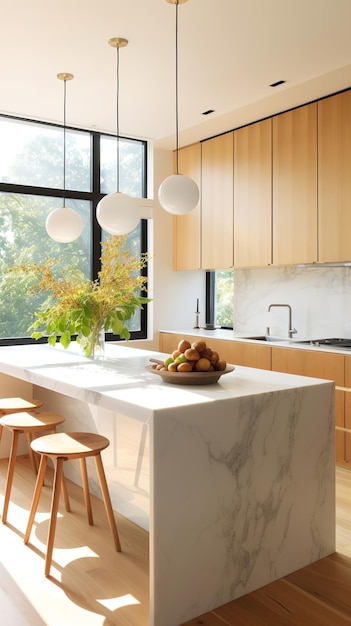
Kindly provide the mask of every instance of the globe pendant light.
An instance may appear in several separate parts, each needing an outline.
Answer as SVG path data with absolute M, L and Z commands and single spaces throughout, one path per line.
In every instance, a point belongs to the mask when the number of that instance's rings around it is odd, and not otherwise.
M 192 211 L 196 206 L 199 200 L 199 190 L 197 184 L 189 177 L 179 173 L 178 162 L 179 130 L 178 99 L 178 5 L 187 2 L 187 0 L 166 0 L 166 2 L 176 5 L 176 174 L 170 176 L 165 179 L 160 186 L 158 192 L 159 201 L 162 207 L 168 212 L 175 215 L 183 215 Z
M 96 214 L 97 221 L 104 230 L 113 235 L 122 235 L 131 232 L 137 225 L 140 220 L 140 214 L 137 199 L 120 192 L 119 187 L 119 90 L 119 48 L 127 46 L 128 40 L 117 37 L 109 40 L 108 44 L 116 49 L 116 133 L 117 150 L 116 159 L 116 169 L 117 191 L 103 197 L 97 205 Z
M 46 230 L 49 236 L 54 240 L 61 243 L 68 243 L 74 241 L 81 235 L 83 228 L 83 222 L 81 216 L 72 209 L 65 206 L 66 180 L 66 82 L 73 79 L 73 75 L 69 73 L 58 73 L 57 78 L 64 81 L 64 120 L 63 133 L 64 143 L 63 150 L 64 154 L 63 171 L 63 207 L 53 210 L 48 216 L 46 220 Z

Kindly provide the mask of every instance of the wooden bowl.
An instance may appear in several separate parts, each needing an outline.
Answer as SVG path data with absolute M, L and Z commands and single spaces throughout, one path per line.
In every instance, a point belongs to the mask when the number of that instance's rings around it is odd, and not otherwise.
M 155 365 L 146 366 L 146 370 L 161 377 L 164 382 L 172 384 L 185 385 L 207 385 L 216 383 L 222 375 L 232 372 L 236 368 L 232 365 L 228 364 L 224 371 L 196 372 L 170 372 L 166 370 L 157 370 Z

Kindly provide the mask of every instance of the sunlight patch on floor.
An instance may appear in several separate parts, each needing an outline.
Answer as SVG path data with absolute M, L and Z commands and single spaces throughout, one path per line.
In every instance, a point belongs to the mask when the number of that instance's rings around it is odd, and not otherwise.
M 131 594 L 127 594 L 119 597 L 101 600 L 97 599 L 99 603 L 112 612 L 116 610 L 125 606 L 140 604 L 140 602 Z
M 55 560 L 60 563 L 60 567 L 64 567 L 75 560 L 84 558 L 89 557 L 93 557 L 98 558 L 97 554 L 87 546 L 80 546 L 82 547 L 65 549 L 61 548 L 54 548 L 54 554 Z

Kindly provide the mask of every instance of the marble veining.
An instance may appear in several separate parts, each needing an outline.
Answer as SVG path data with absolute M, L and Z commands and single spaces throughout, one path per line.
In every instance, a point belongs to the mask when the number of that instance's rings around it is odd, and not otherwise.
M 274 309 L 268 314 L 268 306 L 272 303 L 287 303 L 293 307 L 293 324 L 299 332 L 294 337 L 321 337 L 351 337 L 351 321 L 349 313 L 351 306 L 351 267 L 333 267 L 316 265 L 312 267 L 294 267 L 247 270 L 235 270 L 234 277 L 235 302 L 234 307 L 234 327 L 237 332 L 253 334 L 264 334 L 267 326 L 271 327 L 271 335 L 287 336 L 287 312 Z
M 155 440 L 155 459 L 162 464 L 163 470 L 156 480 L 155 490 L 169 488 L 172 498 L 167 510 L 155 511 L 156 560 L 162 562 L 163 581 L 166 571 L 173 581 L 168 587 L 156 576 L 155 585 L 158 604 L 163 604 L 158 615 L 161 624 L 167 625 L 166 614 L 170 607 L 181 612 L 179 622 L 224 603 L 303 566 L 307 559 L 311 562 L 334 551 L 334 473 L 332 459 L 334 436 L 329 424 L 333 422 L 333 399 L 328 397 L 328 419 L 321 422 L 319 410 L 323 411 L 323 402 L 317 389 L 310 395 L 299 389 L 286 392 L 271 393 L 240 399 L 235 407 L 226 401 L 219 412 L 207 418 L 196 411 L 186 417 L 174 416 L 162 421 L 160 438 L 163 443 L 159 446 Z M 192 592 L 191 608 L 180 609 L 178 599 L 189 596 Z M 185 556 L 189 551 L 192 556 L 190 564 Z M 175 549 L 178 544 L 184 546 L 182 551 Z M 176 451 L 182 450 L 181 459 Z

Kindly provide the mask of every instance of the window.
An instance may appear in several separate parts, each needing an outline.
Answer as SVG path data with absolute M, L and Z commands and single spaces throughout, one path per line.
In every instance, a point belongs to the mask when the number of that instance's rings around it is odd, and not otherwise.
M 206 272 L 206 323 L 222 328 L 233 328 L 234 306 L 234 275 L 232 270 Z
M 24 273 L 20 280 L 18 274 L 8 271 L 15 266 L 33 263 L 41 264 L 48 258 L 60 259 L 60 267 L 73 266 L 82 270 L 88 278 L 95 278 L 99 269 L 101 250 L 100 242 L 107 234 L 101 231 L 95 217 L 96 205 L 103 195 L 116 189 L 116 137 L 74 129 L 66 129 L 66 205 L 79 213 L 83 219 L 84 229 L 78 240 L 68 244 L 59 244 L 48 237 L 45 228 L 46 217 L 54 209 L 62 206 L 63 174 L 63 127 L 53 125 L 0 116 L 0 344 L 23 343 L 33 342 L 29 328 L 34 320 L 34 311 L 38 310 L 46 295 L 31 292 Z M 144 197 L 146 189 L 146 142 L 120 138 L 119 159 L 120 170 L 119 178 L 120 190 L 135 197 Z M 147 221 L 142 219 L 133 232 L 128 235 L 128 244 L 135 255 L 147 251 Z M 142 311 L 138 311 L 129 324 L 132 339 L 146 337 L 146 308 Z M 107 339 L 117 339 L 109 333 Z

